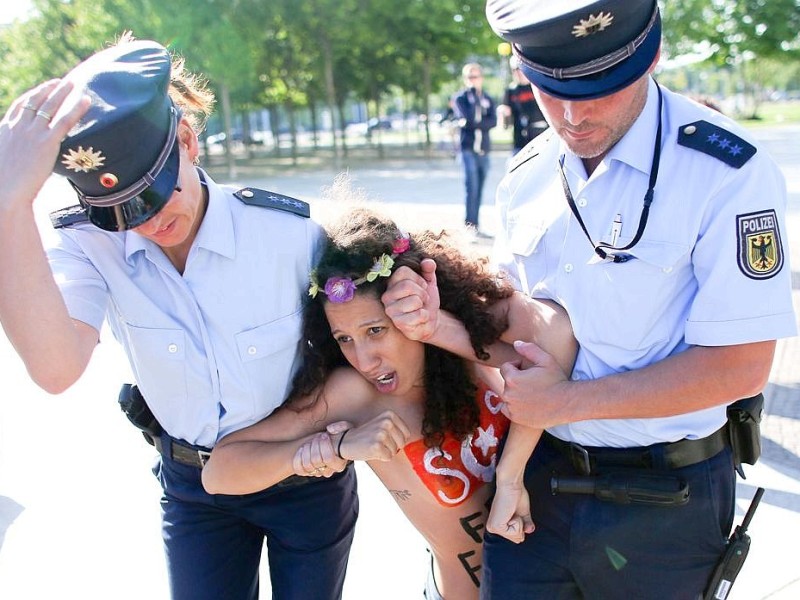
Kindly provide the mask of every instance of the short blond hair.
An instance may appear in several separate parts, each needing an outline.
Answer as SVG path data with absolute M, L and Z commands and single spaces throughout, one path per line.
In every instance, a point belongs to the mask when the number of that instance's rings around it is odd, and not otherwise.
M 482 68 L 480 64 L 476 63 L 468 63 L 463 66 L 462 71 L 462 78 L 467 79 L 471 71 L 476 70 L 482 75 Z

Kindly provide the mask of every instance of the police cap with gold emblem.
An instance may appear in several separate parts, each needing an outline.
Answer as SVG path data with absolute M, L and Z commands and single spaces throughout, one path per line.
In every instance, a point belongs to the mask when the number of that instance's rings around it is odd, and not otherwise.
M 87 112 L 62 142 L 54 172 L 66 177 L 76 191 L 92 223 L 107 231 L 123 231 L 140 225 L 158 213 L 169 200 L 178 182 L 179 160 L 179 146 L 176 142 L 180 114 L 169 98 L 168 91 L 170 81 L 171 57 L 165 48 L 153 41 L 132 41 L 98 52 L 74 68 L 65 78 L 75 84 L 74 96 L 85 94 L 91 97 L 91 105 Z
M 628 86 L 646 73 L 657 55 L 661 40 L 661 23 L 657 0 L 488 0 L 486 7 L 487 20 L 495 33 L 512 44 L 512 53 L 518 57 L 521 69 L 534 85 L 548 95 L 567 100 L 588 100 L 610 95 Z

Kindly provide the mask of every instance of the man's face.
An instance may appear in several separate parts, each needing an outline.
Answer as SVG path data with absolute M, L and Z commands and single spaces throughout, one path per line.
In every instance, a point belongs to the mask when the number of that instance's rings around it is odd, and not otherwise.
M 644 76 L 626 88 L 608 96 L 592 100 L 580 101 L 563 100 L 550 96 L 533 86 L 534 95 L 547 121 L 574 154 L 583 159 L 602 158 L 627 132 L 640 114 L 646 102 L 647 97 L 648 77 Z
M 476 89 L 481 91 L 483 77 L 480 69 L 474 68 L 466 73 L 464 77 L 464 81 L 467 87 Z

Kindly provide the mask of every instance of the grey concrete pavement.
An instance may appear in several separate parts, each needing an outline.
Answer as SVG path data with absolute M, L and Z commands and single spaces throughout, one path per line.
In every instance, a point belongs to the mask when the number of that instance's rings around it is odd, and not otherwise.
M 0 362 L 3 366 L 4 392 L 0 407 L 0 598 L 18 599 L 63 598 L 168 599 L 166 576 L 160 544 L 158 486 L 149 471 L 155 455 L 117 410 L 116 397 L 120 382 L 131 380 L 124 356 L 106 331 L 86 374 L 72 389 L 58 397 L 48 396 L 32 384 L 5 337 L 0 336 Z M 737 524 L 758 485 L 767 488 L 762 504 L 751 525 L 752 550 L 730 597 L 734 600 L 784 600 L 800 598 L 800 574 L 793 542 L 800 537 L 800 338 L 780 340 L 768 389 L 763 430 L 763 456 L 757 465 L 746 469 L 747 479 L 738 483 Z M 346 582 L 345 600 L 405 600 L 419 598 L 427 561 L 423 542 L 370 471 L 359 464 L 361 512 Z M 462 176 L 459 164 L 445 158 L 426 161 L 393 160 L 350 165 L 351 177 L 401 223 L 411 228 L 427 223 L 457 228 L 463 220 Z M 797 144 L 800 125 L 756 132 L 783 167 L 789 188 L 791 209 L 788 224 L 796 310 L 800 316 L 800 148 Z M 275 170 L 266 177 L 243 176 L 238 181 L 315 201 L 315 210 L 323 214 L 333 207 L 315 200 L 341 169 L 320 168 L 313 170 Z M 504 169 L 505 153 L 494 153 L 481 219 L 482 228 L 493 232 L 492 195 Z M 51 181 L 37 210 L 43 219 L 51 198 L 70 191 Z M 268 576 L 265 572 L 262 597 L 268 597 Z

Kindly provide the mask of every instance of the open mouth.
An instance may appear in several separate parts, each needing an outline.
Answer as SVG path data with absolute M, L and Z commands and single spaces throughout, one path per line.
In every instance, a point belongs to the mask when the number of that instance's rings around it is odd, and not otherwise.
M 396 372 L 383 374 L 373 380 L 378 390 L 382 393 L 391 393 L 396 389 L 397 383 L 397 379 Z
M 395 373 L 385 374 L 380 376 L 376 379 L 376 383 L 384 385 L 389 384 L 393 382 L 395 378 Z

